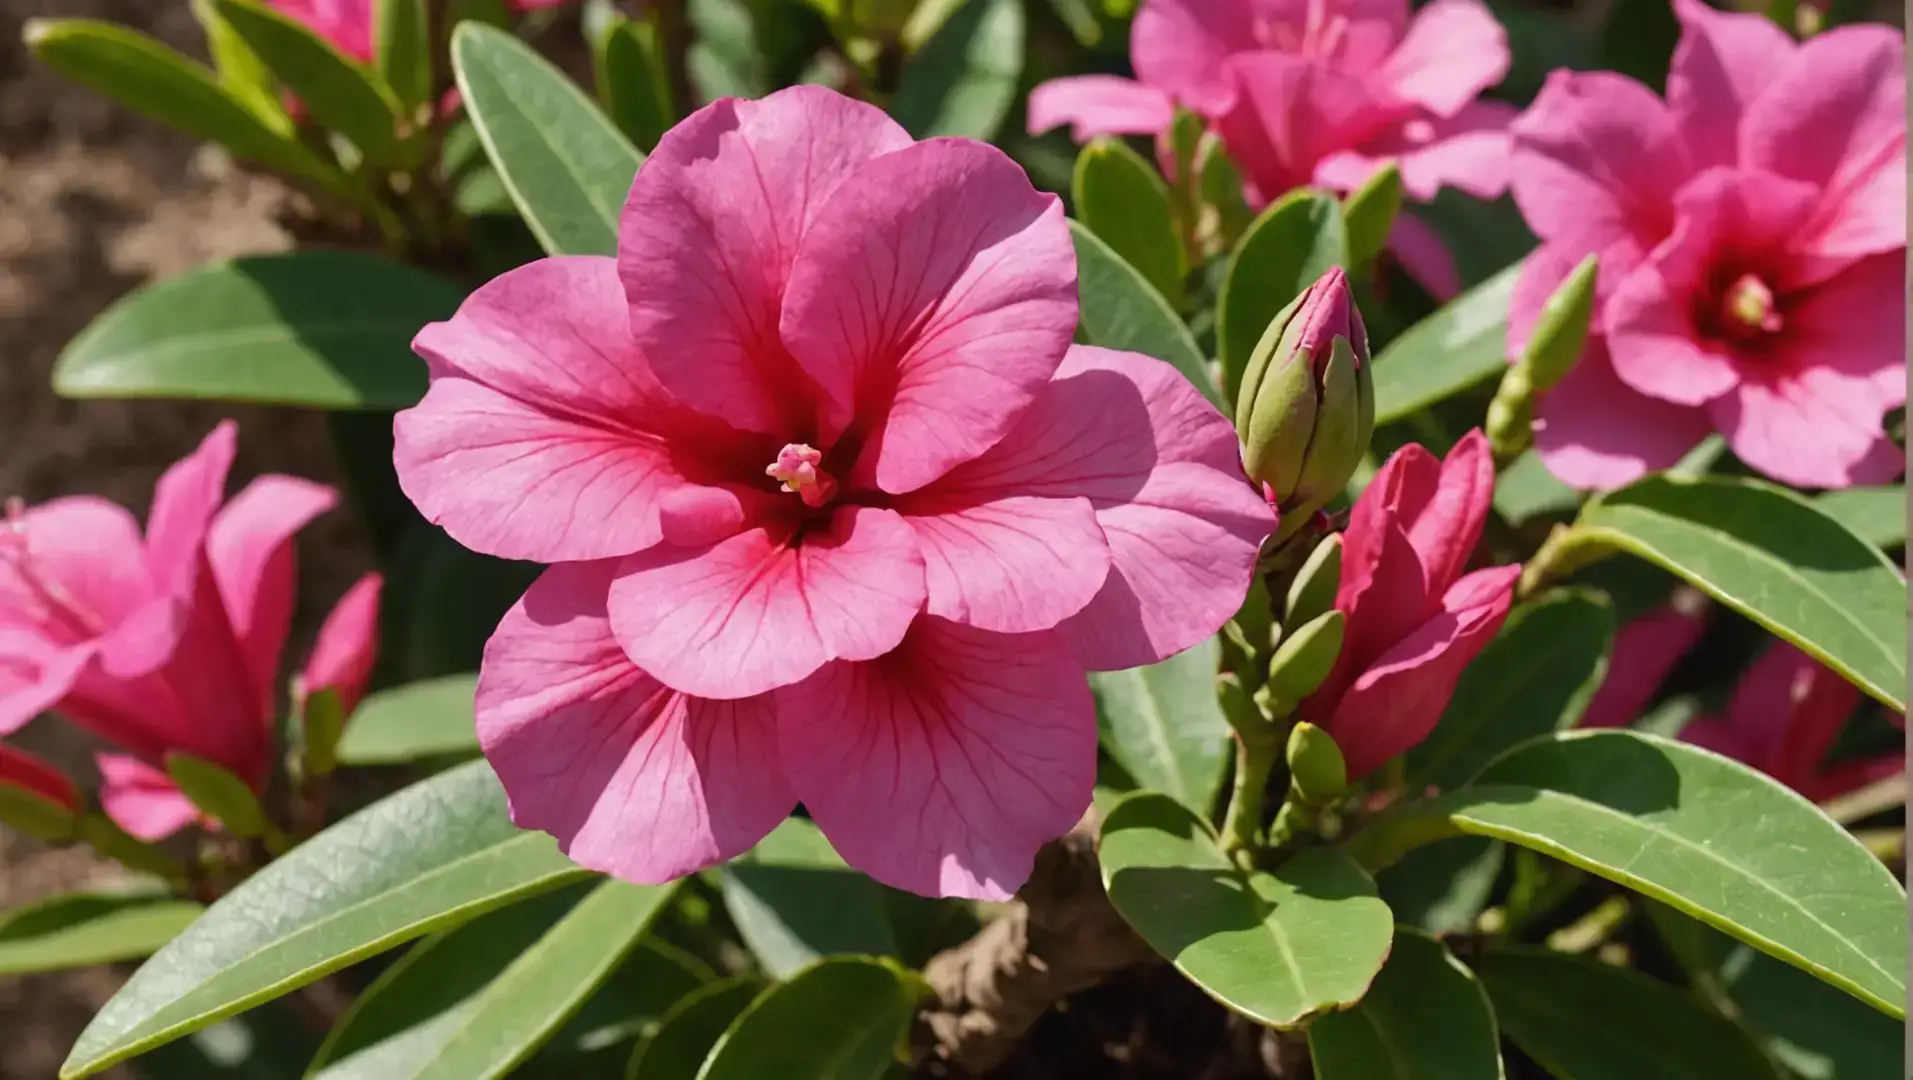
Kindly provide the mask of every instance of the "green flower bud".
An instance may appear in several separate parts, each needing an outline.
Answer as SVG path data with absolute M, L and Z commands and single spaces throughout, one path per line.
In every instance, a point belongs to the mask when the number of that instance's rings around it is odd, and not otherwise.
M 1331 534 L 1317 544 L 1294 577 L 1287 594 L 1283 619 L 1298 626 L 1307 623 L 1333 608 L 1340 583 L 1343 542 L 1341 534 Z
M 1341 650 L 1345 629 L 1345 618 L 1340 611 L 1331 610 L 1285 635 L 1271 662 L 1267 686 L 1271 697 L 1284 712 L 1291 710 L 1325 681 L 1333 668 Z
M 1317 806 L 1331 802 L 1346 793 L 1348 782 L 1345 760 L 1333 738 L 1329 733 L 1309 723 L 1299 722 L 1293 728 L 1285 751 L 1293 789 L 1304 803 Z

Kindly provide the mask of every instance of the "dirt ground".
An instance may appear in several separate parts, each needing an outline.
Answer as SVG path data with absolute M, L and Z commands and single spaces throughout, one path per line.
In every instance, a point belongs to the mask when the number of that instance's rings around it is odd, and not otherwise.
M 257 472 L 284 471 L 337 482 L 320 417 L 287 410 L 240 409 L 190 404 L 62 401 L 46 387 L 58 350 L 93 317 L 126 291 L 218 258 L 285 248 L 288 241 L 269 219 L 274 194 L 268 183 L 244 177 L 194 144 L 56 76 L 33 61 L 20 42 L 23 22 L 35 16 L 85 16 L 136 26 L 186 50 L 204 51 L 186 3 L 169 0 L 0 0 L 0 496 L 20 495 L 30 502 L 69 492 L 97 492 L 144 513 L 153 481 L 165 466 L 192 448 L 219 417 L 233 414 L 240 422 L 241 448 L 235 484 Z M 49 977 L 0 977 L 0 1080 L 49 1080 L 93 1010 L 112 993 L 125 973 L 96 969 Z M 0 825 L 0 909 L 111 876 L 112 870 L 85 851 L 48 849 Z M 349 522 L 336 513 L 302 536 L 305 620 L 325 609 L 362 565 Z M 51 757 L 87 782 L 93 746 L 86 735 L 42 721 L 17 737 L 20 745 Z

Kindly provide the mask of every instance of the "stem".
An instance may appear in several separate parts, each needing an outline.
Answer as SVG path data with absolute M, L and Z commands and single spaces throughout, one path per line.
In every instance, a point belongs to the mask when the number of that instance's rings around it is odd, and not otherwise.
M 1270 776 L 1286 739 L 1287 724 L 1269 722 L 1244 726 L 1235 730 L 1236 752 L 1234 782 L 1222 832 L 1222 846 L 1227 853 L 1251 852 L 1256 846 L 1256 836 L 1261 827 L 1264 800 Z
M 1552 581 L 1565 577 L 1611 553 L 1596 534 L 1576 526 L 1557 526 L 1548 536 L 1540 548 L 1524 567 L 1517 585 L 1516 602 L 1527 600 Z
M 1554 950 L 1577 954 L 1591 951 L 1602 944 L 1618 929 L 1625 925 L 1631 916 L 1632 909 L 1627 896 L 1615 895 L 1604 900 L 1592 910 L 1573 923 L 1549 935 L 1546 940 L 1547 946 Z

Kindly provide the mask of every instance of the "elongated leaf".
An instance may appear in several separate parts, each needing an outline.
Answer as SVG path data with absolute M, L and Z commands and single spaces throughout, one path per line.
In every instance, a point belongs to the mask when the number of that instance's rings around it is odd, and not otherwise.
M 1388 955 L 1394 924 L 1367 874 L 1337 848 L 1305 850 L 1271 872 L 1240 870 L 1221 850 L 1207 822 L 1164 794 L 1138 791 L 1119 802 L 1103 822 L 1099 852 L 1103 877 L 1111 902 L 1136 931 L 1195 984 L 1228 1007 L 1259 1022 L 1289 1029 L 1322 1012 L 1347 1006 L 1363 996 Z
M 432 756 L 477 753 L 479 749 L 475 730 L 474 708 L 475 676 L 453 675 L 412 683 L 368 696 L 353 714 L 337 747 L 338 761 L 351 765 L 397 764 Z
M 698 1080 L 759 1080 L 772 1076 L 782 1080 L 877 1080 L 888 1070 L 911 1019 L 919 988 L 913 977 L 882 961 L 853 957 L 839 957 L 821 961 L 761 994 L 727 1029 L 698 1073 Z
M 1308 1029 L 1309 1046 L 1317 1080 L 1497 1080 L 1504 1076 L 1494 1009 L 1476 976 L 1435 939 L 1417 930 L 1398 928 L 1387 962 L 1367 994 L 1353 1007 L 1318 1018 Z
M 180 791 L 203 813 L 217 822 L 227 831 L 241 837 L 258 837 L 267 829 L 265 812 L 256 795 L 245 780 L 215 763 L 175 751 L 165 757 L 166 772 Z
M 661 1020 L 656 1033 L 639 1045 L 626 1070 L 627 1080 L 694 1080 L 713 1047 L 732 1023 L 763 992 L 763 980 L 749 974 L 712 983 L 680 1000 Z
M 207 48 L 221 85 L 267 122 L 274 130 L 290 133 L 292 129 L 291 119 L 278 98 L 277 85 L 264 63 L 217 11 L 216 0 L 189 0 L 190 8 L 207 36 Z
M 1331 195 L 1304 189 L 1292 192 L 1267 208 L 1255 219 L 1234 250 L 1217 302 L 1217 346 L 1229 398 L 1234 397 L 1254 349 L 1277 314 L 1331 267 L 1349 265 L 1348 238 L 1341 203 Z
M 345 136 L 371 160 L 389 165 L 401 161 L 404 151 L 399 125 L 402 107 L 396 94 L 376 72 L 342 54 L 335 46 L 302 23 L 256 0 L 214 0 L 219 13 L 285 87 L 294 94 L 317 122 Z
M 1377 426 L 1394 421 L 1501 374 L 1506 365 L 1507 320 L 1519 263 L 1500 271 L 1404 332 L 1374 358 L 1373 375 Z
M 1510 524 L 1518 526 L 1541 515 L 1571 512 L 1579 508 L 1581 493 L 1563 483 L 1550 472 L 1537 453 L 1529 449 L 1501 472 L 1496 480 L 1493 505 L 1496 512 Z
M 61 894 L 0 914 L 0 975 L 21 975 L 142 958 L 153 953 L 189 926 L 204 909 L 200 903 L 173 898 L 163 885 L 155 884 L 118 891 L 92 891 Z
M 1758 481 L 1739 479 L 1678 479 L 1651 477 L 1595 499 L 1583 510 L 1570 535 L 1571 544 L 1620 548 L 1662 566 L 1834 668 L 1875 698 L 1905 711 L 1907 636 L 1904 578 L 1883 554 L 1793 492 Z
M 92 1073 L 430 931 L 584 875 L 584 871 L 561 855 L 548 836 L 518 831 L 508 820 L 502 787 L 482 760 L 450 770 L 368 807 L 303 844 L 236 888 L 145 964 L 84 1030 L 60 1074 L 67 1080 Z
M 638 149 L 648 154 L 676 118 L 666 75 L 658 49 L 656 28 L 650 23 L 618 18 L 606 30 L 601 47 L 598 70 L 598 94 L 612 120 Z
M 1413 850 L 1377 875 L 1378 890 L 1398 921 L 1437 934 L 1454 934 L 1472 929 L 1492 895 L 1505 858 L 1506 846 L 1483 837 L 1467 836 L 1442 840 Z
M 533 1057 L 519 1068 L 522 1075 L 562 1077 L 566 1080 L 620 1080 L 640 1042 L 676 1003 L 717 978 L 715 971 L 701 959 L 653 934 L 648 934 L 629 955 Z
M 408 115 L 429 99 L 432 86 L 432 53 L 430 17 L 425 0 L 374 0 L 375 32 L 374 37 L 376 70 L 393 92 L 402 110 Z
M 818 828 L 806 819 L 791 818 L 781 824 L 749 853 L 723 870 L 725 906 L 744 941 L 772 977 L 786 978 L 833 952 L 896 956 L 897 943 L 885 909 L 882 887 L 844 863 Z
M 1775 1078 L 1775 1072 L 1751 1040 L 1730 1021 L 1704 1008 L 1696 999 L 1643 974 L 1544 949 L 1511 947 L 1492 950 L 1476 964 L 1504 1033 L 1559 1080 L 1608 1080 L 1619 1076 L 1647 1080 L 1689 1080 L 1696 1077 Z
M 1092 142 L 1078 155 L 1072 182 L 1072 194 L 1079 219 L 1145 278 L 1166 299 L 1174 303 L 1182 294 L 1188 261 L 1171 207 L 1169 188 L 1151 164 L 1120 140 L 1104 136 Z
M 1589 591 L 1560 589 L 1514 610 L 1500 634 L 1464 672 L 1447 709 L 1429 738 L 1410 752 L 1407 763 L 1408 789 L 1420 791 L 1431 785 L 1447 790 L 1460 786 L 1497 755 L 1530 737 L 1568 729 L 1575 724 L 1605 677 L 1615 629 L 1611 607 L 1603 595 Z
M 1815 506 L 1823 513 L 1832 518 L 1863 539 L 1885 549 L 1905 547 L 1908 533 L 1908 504 L 1906 488 L 1899 486 L 1883 487 L 1859 487 L 1826 492 L 1814 500 Z
M 890 112 L 915 137 L 956 136 L 988 141 L 995 136 L 1014 101 L 1024 61 L 1025 15 L 1020 0 L 969 0 L 905 63 Z
M 1772 779 L 1710 751 L 1628 730 L 1571 731 L 1529 741 L 1489 765 L 1470 786 L 1425 803 L 1355 839 L 1353 846 L 1364 863 L 1373 867 L 1390 861 L 1388 833 L 1412 843 L 1456 832 L 1490 836 L 1552 856 L 1652 897 L 1811 973 L 1898 1017 L 1904 1017 L 1907 934 L 1904 891 L 1891 872 L 1818 808 Z
M 310 250 L 212 265 L 131 293 L 110 307 L 65 347 L 52 373 L 55 392 L 68 397 L 200 398 L 338 409 L 399 409 L 417 403 L 426 383 L 424 363 L 410 352 L 410 340 L 426 322 L 449 317 L 462 297 L 459 290 L 432 275 L 370 255 L 342 251 Z
M 1139 786 L 1164 793 L 1205 818 L 1210 813 L 1224 777 L 1230 730 L 1217 699 L 1216 681 L 1221 649 L 1215 638 L 1155 665 L 1118 671 L 1091 673 L 1090 682 L 1096 697 L 1105 748 Z
M 1088 228 L 1073 220 L 1069 224 L 1078 262 L 1081 334 L 1093 345 L 1142 353 L 1172 364 L 1214 403 L 1221 404 L 1220 395 L 1203 356 L 1187 326 L 1135 268 L 1126 263 Z
M 642 156 L 616 127 L 565 74 L 508 32 L 476 23 L 457 26 L 452 39 L 453 66 L 467 110 L 491 160 L 532 232 L 550 254 L 616 254 L 618 217 Z

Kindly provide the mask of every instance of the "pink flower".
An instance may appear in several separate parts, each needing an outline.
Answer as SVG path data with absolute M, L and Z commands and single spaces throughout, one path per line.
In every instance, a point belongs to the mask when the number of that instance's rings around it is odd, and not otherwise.
M 1798 45 L 1763 16 L 1720 13 L 1695 0 L 1674 0 L 1684 33 L 1673 60 L 1666 101 L 1615 73 L 1556 73 L 1514 129 L 1513 194 L 1543 245 L 1526 262 L 1511 313 L 1511 348 L 1519 349 L 1547 296 L 1584 255 L 1601 255 L 1595 337 L 1580 364 L 1539 409 L 1537 448 L 1556 475 L 1574 486 L 1607 489 L 1671 464 L 1711 430 L 1719 430 L 1742 461 L 1784 482 L 1829 488 L 1885 480 L 1901 470 L 1899 454 L 1882 432 L 1882 415 L 1904 401 L 1905 79 L 1903 38 L 1886 26 L 1844 26 Z
M 883 881 L 921 893 L 1005 897 L 1026 877 L 1037 846 L 1072 826 L 1087 804 L 1094 772 L 1096 728 L 1083 670 L 1148 664 L 1204 640 L 1238 608 L 1272 517 L 1242 476 L 1231 426 L 1163 362 L 1069 343 L 1077 318 L 1073 253 L 1059 206 L 994 147 L 957 138 L 915 142 L 879 110 L 817 87 L 797 86 L 756 101 L 719 100 L 673 128 L 639 171 L 623 214 L 618 258 L 547 258 L 494 279 L 414 343 L 432 371 L 429 393 L 396 421 L 396 462 L 403 487 L 429 518 L 477 551 L 552 563 L 488 643 L 477 696 L 479 735 L 522 826 L 550 831 L 580 863 L 638 882 L 663 881 L 746 851 L 800 801 L 848 860 Z
M 1442 461 L 1413 443 L 1392 455 L 1354 505 L 1344 539 L 1343 571 L 1335 605 L 1346 617 L 1344 648 L 1322 688 L 1305 701 L 1298 716 L 1332 733 L 1343 752 L 1351 778 L 1362 776 L 1427 738 L 1446 707 L 1463 670 L 1497 633 L 1511 606 L 1518 565 L 1462 572 L 1481 534 L 1495 484 L 1491 453 L 1480 431 L 1470 431 Z
M 228 503 L 222 493 L 235 450 L 236 428 L 227 421 L 158 481 L 144 539 L 130 513 L 94 497 L 68 497 L 16 512 L 0 543 L 0 733 L 11 732 L 49 708 L 125 749 L 126 754 L 100 754 L 103 807 L 126 830 L 146 840 L 169 835 L 197 815 L 162 772 L 167 754 L 184 752 L 220 765 L 260 788 L 271 771 L 280 655 L 290 626 L 296 584 L 292 535 L 337 501 L 332 489 L 287 475 L 258 477 Z M 374 627 L 362 613 L 327 632 L 370 652 Z M 355 699 L 363 688 L 363 674 L 347 665 L 339 690 Z
M 266 0 L 269 4 L 287 16 L 304 24 L 347 56 L 362 63 L 371 64 L 374 58 L 374 0 Z M 506 9 L 515 13 L 556 6 L 567 0 L 506 0 Z
M 82 809 L 81 797 L 72 780 L 51 764 L 36 756 L 0 742 L 0 785 L 22 791 L 76 814 Z
M 1678 600 L 1632 620 L 1616 634 L 1606 676 L 1582 715 L 1580 727 L 1628 727 L 1647 710 L 1662 682 L 1696 644 L 1707 626 L 1704 615 Z

